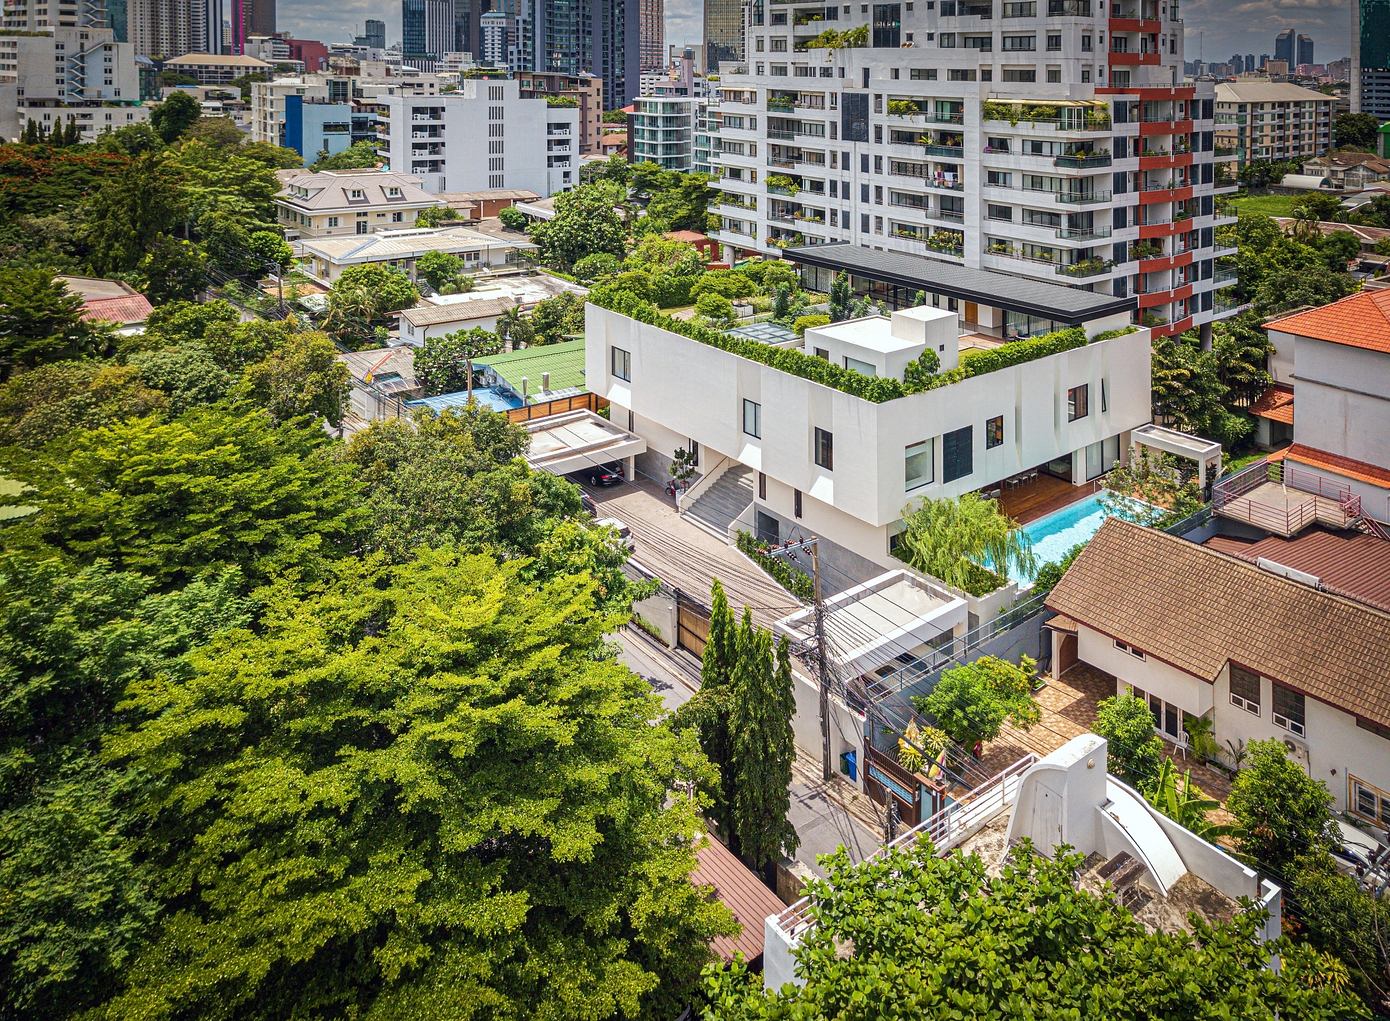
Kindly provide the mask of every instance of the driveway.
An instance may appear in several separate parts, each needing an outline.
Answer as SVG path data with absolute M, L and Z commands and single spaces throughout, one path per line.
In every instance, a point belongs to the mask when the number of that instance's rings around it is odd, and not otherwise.
M 662 700 L 667 712 L 672 712 L 688 701 L 699 688 L 699 661 L 687 652 L 669 649 L 646 634 L 634 625 L 629 625 L 612 636 L 620 646 L 619 661 L 648 682 Z
M 582 487 L 596 502 L 598 517 L 615 517 L 630 526 L 635 546 L 633 559 L 673 588 L 677 588 L 708 604 L 712 581 L 717 577 L 724 587 L 731 605 L 739 615 L 745 606 L 752 608 L 756 622 L 765 627 L 801 606 L 798 601 L 730 545 L 681 517 L 676 511 L 672 500 L 658 484 L 640 477 L 635 481 L 602 488 L 584 483 Z

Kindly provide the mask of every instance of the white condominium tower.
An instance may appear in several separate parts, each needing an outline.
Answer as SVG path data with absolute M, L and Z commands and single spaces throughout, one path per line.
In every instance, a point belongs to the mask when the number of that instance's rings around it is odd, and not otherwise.
M 1183 81 L 1183 27 L 1175 0 L 923 0 L 885 3 L 754 0 L 747 7 L 745 61 L 722 67 L 716 109 L 719 240 L 736 251 L 765 253 L 835 242 L 894 251 L 1136 298 L 1142 320 L 1162 336 L 1206 324 L 1235 310 L 1218 289 L 1235 282 L 1233 272 L 1217 268 L 1214 229 L 1220 222 L 1214 196 L 1233 189 L 1214 151 L 1214 86 Z

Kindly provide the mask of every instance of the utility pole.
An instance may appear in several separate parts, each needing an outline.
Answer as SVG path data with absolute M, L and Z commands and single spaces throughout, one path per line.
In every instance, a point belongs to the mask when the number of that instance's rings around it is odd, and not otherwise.
M 817 669 L 819 689 L 819 709 L 822 740 L 822 764 L 823 780 L 829 782 L 834 776 L 831 742 L 830 717 L 830 694 L 831 674 L 828 645 L 825 635 L 825 620 L 821 573 L 819 561 L 818 539 L 813 537 L 799 542 L 786 544 L 769 550 L 770 555 L 777 556 L 793 554 L 804 550 L 809 553 L 812 567 L 814 636 L 816 647 Z

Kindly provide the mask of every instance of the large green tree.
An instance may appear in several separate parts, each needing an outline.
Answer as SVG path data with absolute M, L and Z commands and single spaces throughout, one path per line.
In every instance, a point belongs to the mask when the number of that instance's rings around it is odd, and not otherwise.
M 475 359 L 500 351 L 502 343 L 497 334 L 479 327 L 426 338 L 414 357 L 414 371 L 426 395 L 466 392 L 468 401 L 472 402 L 473 376 L 473 363 Z
M 952 586 L 977 594 L 993 590 L 1003 581 L 997 574 L 1009 566 L 1029 573 L 1037 567 L 1028 539 L 1013 520 L 999 510 L 997 502 L 971 492 L 954 499 L 924 499 L 915 507 L 906 508 L 903 515 L 903 529 L 897 555 L 915 568 Z
M 201 116 L 201 110 L 197 101 L 185 91 L 174 91 L 151 110 L 150 121 L 152 126 L 166 144 L 174 142 L 187 131 Z
M 1061 850 L 1048 859 L 1024 843 L 995 872 L 974 855 L 937 856 L 925 840 L 855 867 L 842 849 L 828 861 L 829 880 L 809 883 L 813 926 L 802 932 L 795 954 L 800 984 L 769 991 L 740 965 L 708 973 L 706 1021 L 873 1017 L 882 1021 L 984 1021 L 1108 1019 L 1240 1018 L 1250 1021 L 1346 1021 L 1369 1017 L 1353 995 L 1326 980 L 1326 959 L 1282 940 L 1270 945 L 1259 942 L 1260 918 L 1247 910 L 1218 925 L 1194 923 L 1191 934 L 1148 930 L 1113 898 L 1079 889 L 1075 881 L 1083 856 Z M 1268 968 L 1271 952 L 1282 955 L 1279 972 Z
M 1370 151 L 1374 149 L 1380 124 L 1379 120 L 1374 115 L 1363 113 L 1341 113 L 1335 119 L 1333 125 L 1333 143 L 1338 148 L 1350 148 Z
M 548 265 L 567 271 L 583 257 L 603 252 L 621 258 L 625 255 L 627 230 L 616 209 L 623 198 L 621 190 L 612 184 L 596 183 L 577 187 L 555 197 L 555 218 L 533 225 L 530 239 L 538 245 L 542 260 Z
M 16 369 L 29 368 L 47 362 L 76 358 L 94 352 L 103 341 L 100 331 L 83 321 L 83 301 L 47 269 L 9 269 L 0 290 L 0 382 L 8 379 Z
M 242 393 L 269 411 L 273 418 L 282 422 L 304 415 L 323 420 L 333 427 L 341 426 L 350 401 L 350 374 L 346 365 L 338 359 L 336 348 L 325 334 L 313 332 L 293 333 L 285 342 L 259 361 L 247 366 L 242 377 Z
M 141 773 L 140 807 L 150 821 L 140 846 L 160 872 L 165 908 L 156 937 L 127 971 L 126 987 L 98 1017 L 381 1017 L 602 1019 L 675 1016 L 697 983 L 710 936 L 734 930 L 730 916 L 689 882 L 699 830 L 690 791 L 709 769 L 691 741 L 657 722 L 659 708 L 646 683 L 615 663 L 603 638 L 622 618 L 593 612 L 595 580 L 566 574 L 537 585 L 522 580 L 522 565 L 439 550 L 393 569 L 351 559 L 308 594 L 281 587 L 269 592 L 260 630 L 230 633 L 196 655 L 187 681 L 146 684 L 131 701 L 131 724 L 110 751 Z
M 913 700 L 918 707 L 934 718 L 941 729 L 954 740 L 973 750 L 983 743 L 999 736 L 1006 721 L 1025 731 L 1040 721 L 1040 711 L 1032 696 L 1031 686 L 1036 673 L 1036 663 L 1026 656 L 1018 665 L 992 656 L 985 656 L 970 663 L 946 670 L 928 696 Z
M 91 360 L 50 363 L 17 375 L 0 388 L 0 442 L 32 449 L 44 446 L 72 430 L 96 429 L 122 420 L 164 412 L 169 406 L 169 394 L 145 377 L 140 368 Z
M 381 162 L 376 144 L 370 141 L 360 141 L 333 155 L 320 155 L 311 168 L 316 171 L 360 169 L 377 167 Z
M 412 306 L 419 301 L 420 295 L 414 284 L 401 272 L 381 264 L 366 264 L 345 269 L 329 290 L 324 328 L 341 342 L 356 348 L 366 347 L 375 339 L 377 327 L 386 326 L 389 313 Z
M 1107 740 L 1109 770 L 1147 794 L 1156 789 L 1163 759 L 1163 744 L 1154 731 L 1154 718 L 1145 702 L 1129 693 L 1106 698 L 1098 704 L 1093 731 Z
M 711 792 L 711 813 L 725 841 L 736 847 L 737 833 L 734 816 L 737 777 L 734 762 L 733 738 L 729 721 L 734 673 L 738 659 L 738 626 L 721 583 L 716 577 L 712 585 L 710 623 L 702 659 L 699 691 L 677 712 L 677 727 L 695 729 L 702 750 L 717 772 Z
M 1240 851 L 1261 869 L 1288 879 L 1296 858 L 1312 853 L 1325 852 L 1330 846 L 1332 796 L 1324 784 L 1308 775 L 1298 764 L 1290 759 L 1281 741 L 1270 739 L 1249 742 L 1244 766 L 1235 778 L 1226 804 L 1240 829 Z

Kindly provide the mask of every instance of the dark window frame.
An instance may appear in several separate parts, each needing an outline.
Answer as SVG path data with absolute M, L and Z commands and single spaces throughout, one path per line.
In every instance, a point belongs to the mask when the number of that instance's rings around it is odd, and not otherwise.
M 833 471 L 834 452 L 833 447 L 833 433 L 819 427 L 813 427 L 813 458 L 816 465 L 828 471 Z
M 614 377 L 625 382 L 631 382 L 631 351 L 613 345 L 610 356 L 610 369 Z M 619 355 L 621 355 L 622 371 L 619 367 Z
M 1068 421 L 1072 422 L 1086 418 L 1089 414 L 1089 384 L 1085 383 L 1068 389 Z
M 985 436 L 986 450 L 1003 445 L 1004 441 L 1004 417 L 1001 415 L 988 418 L 985 425 Z
M 973 473 L 973 427 L 968 425 L 943 434 L 942 439 L 942 483 L 946 484 L 967 477 Z

